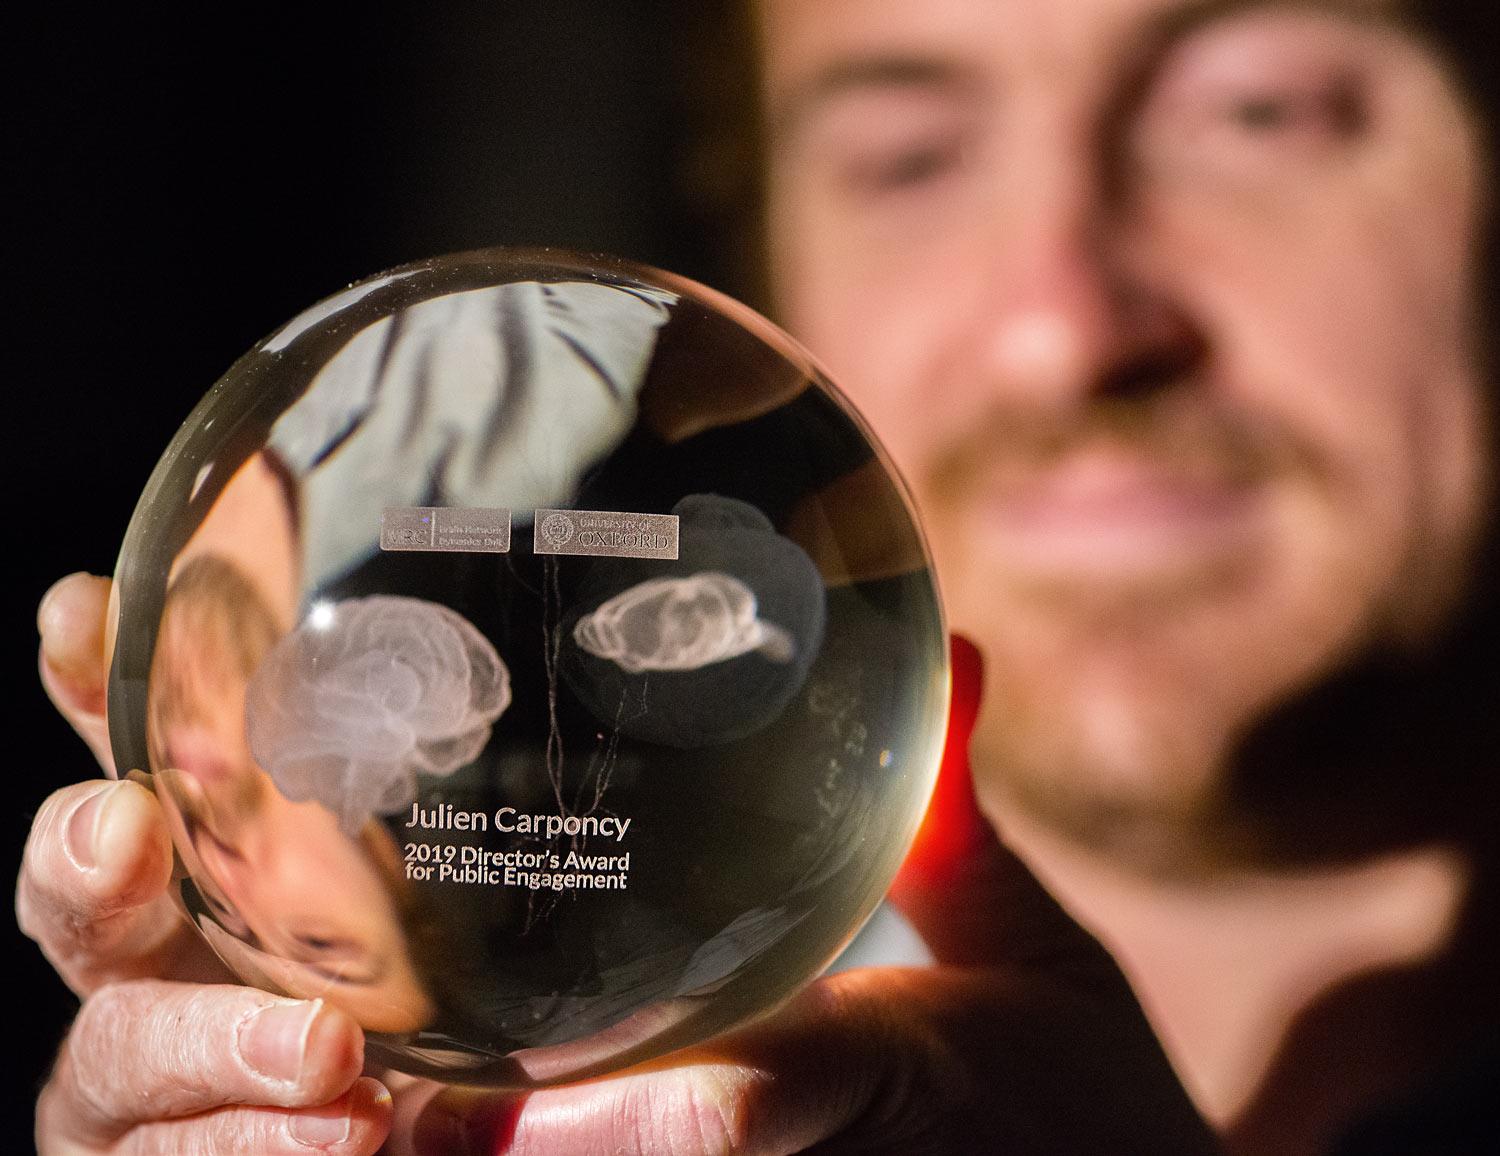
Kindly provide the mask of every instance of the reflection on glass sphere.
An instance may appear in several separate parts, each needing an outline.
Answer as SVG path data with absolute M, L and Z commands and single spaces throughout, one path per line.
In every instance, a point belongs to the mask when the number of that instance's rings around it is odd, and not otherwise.
M 120 557 L 108 713 L 117 766 L 147 771 L 174 827 L 185 908 L 229 966 L 252 984 L 344 1007 L 370 1031 L 372 1051 L 396 1068 L 460 1082 L 530 1086 L 609 1071 L 709 1037 L 775 1005 L 826 966 L 875 907 L 915 830 L 935 774 L 947 697 L 946 645 L 929 564 L 906 498 L 865 428 L 790 339 L 744 307 L 678 277 L 621 264 L 541 253 L 489 251 L 412 265 L 355 286 L 309 310 L 239 360 L 190 416 L 149 480 Z

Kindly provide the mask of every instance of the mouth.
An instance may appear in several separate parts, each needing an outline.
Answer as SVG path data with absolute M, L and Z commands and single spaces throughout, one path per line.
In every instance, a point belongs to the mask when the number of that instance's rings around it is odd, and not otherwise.
M 974 529 L 984 549 L 1004 571 L 1022 579 L 1053 584 L 1139 586 L 1203 577 L 1248 554 L 1264 530 L 1266 508 L 1264 479 L 1205 462 L 1165 462 L 1133 450 L 1087 445 L 1038 467 L 996 471 L 979 490 Z

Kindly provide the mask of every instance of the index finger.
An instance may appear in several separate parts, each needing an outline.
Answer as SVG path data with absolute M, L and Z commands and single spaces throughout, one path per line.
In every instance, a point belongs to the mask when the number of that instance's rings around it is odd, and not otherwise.
M 59 789 L 43 803 L 28 837 L 16 894 L 17 921 L 76 993 L 85 995 L 112 981 L 153 976 L 218 980 L 227 975 L 167 895 L 173 861 L 170 839 L 161 810 L 148 790 L 131 781 L 95 781 Z
M 57 581 L 43 596 L 36 615 L 40 638 L 39 675 L 51 701 L 92 751 L 106 772 L 114 769 L 105 719 L 105 684 L 107 665 L 105 650 L 106 624 L 112 584 L 109 579 L 78 572 Z

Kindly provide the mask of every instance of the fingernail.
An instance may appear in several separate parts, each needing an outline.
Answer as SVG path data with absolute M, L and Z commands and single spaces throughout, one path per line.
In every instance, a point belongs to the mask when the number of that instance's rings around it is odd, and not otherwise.
M 94 833 L 95 854 L 100 863 L 123 862 L 143 841 L 141 835 L 155 823 L 156 805 L 150 791 L 128 780 L 115 782 L 107 793 Z
M 348 1096 L 323 1107 L 299 1110 L 289 1118 L 289 1130 L 293 1139 L 300 1144 L 311 1147 L 318 1147 L 340 1143 L 348 1139 L 351 1131 L 352 1099 Z
M 39 634 L 46 634 L 48 611 L 53 607 L 62 588 L 80 578 L 89 576 L 84 570 L 68 575 L 56 581 L 47 589 L 39 603 L 37 613 L 37 626 Z
M 271 1004 L 257 1012 L 241 1026 L 238 1039 L 241 1056 L 255 1070 L 269 1078 L 295 1084 L 300 1078 L 312 1029 L 322 1009 L 322 1000 L 309 1002 L 288 1002 Z
M 422 1110 L 413 1127 L 411 1138 L 416 1156 L 490 1156 L 505 1149 L 513 1136 L 523 1097 L 454 1089 L 440 1093 Z
M 76 806 L 66 823 L 64 839 L 66 854 L 82 870 L 92 870 L 98 863 L 98 839 L 106 806 L 110 799 L 117 791 L 118 783 L 105 783 Z
M 67 837 L 70 852 L 83 869 L 98 872 L 93 884 L 121 899 L 155 876 L 155 867 L 167 865 L 156 856 L 171 856 L 164 829 L 152 830 L 156 819 L 155 804 L 147 790 L 127 781 L 113 781 L 87 800 L 71 818 Z

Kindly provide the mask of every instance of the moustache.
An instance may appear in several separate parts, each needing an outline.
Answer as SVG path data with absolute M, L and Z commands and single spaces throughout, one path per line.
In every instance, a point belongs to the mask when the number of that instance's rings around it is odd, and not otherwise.
M 970 423 L 933 457 L 932 479 L 940 489 L 959 492 L 980 484 L 1021 484 L 1069 458 L 1089 451 L 1123 457 L 1163 476 L 1215 485 L 1240 486 L 1289 471 L 1323 475 L 1327 470 L 1320 454 L 1283 423 L 1202 390 L 1185 389 L 1126 396 L 1103 396 L 1063 405 L 996 403 L 979 421 Z

